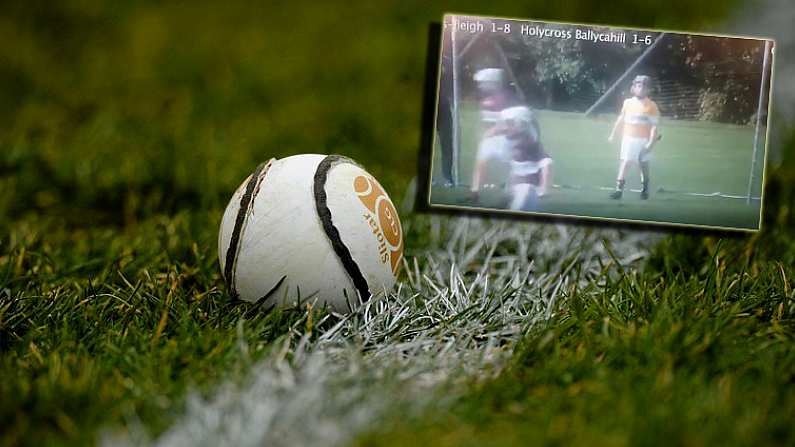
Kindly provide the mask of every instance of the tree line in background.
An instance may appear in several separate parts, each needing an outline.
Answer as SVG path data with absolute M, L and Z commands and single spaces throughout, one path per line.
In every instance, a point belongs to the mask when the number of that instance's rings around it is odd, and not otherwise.
M 633 44 L 633 31 L 626 31 L 626 43 L 596 43 L 591 41 L 572 39 L 539 38 L 514 32 L 510 34 L 488 33 L 472 34 L 461 32 L 456 36 L 459 53 L 459 76 L 463 92 L 475 92 L 472 76 L 480 68 L 508 66 L 515 77 L 509 80 L 520 88 L 531 106 L 545 109 L 582 112 L 595 103 L 627 70 L 643 54 L 646 44 Z M 666 117 L 741 124 L 748 124 L 756 121 L 765 45 L 763 40 L 717 37 L 667 33 L 633 71 L 633 75 L 641 73 L 652 76 L 655 82 L 652 94 Z M 606 113 L 615 113 L 629 93 L 630 75 L 596 111 Z M 609 29 L 593 27 L 595 32 L 605 32 Z

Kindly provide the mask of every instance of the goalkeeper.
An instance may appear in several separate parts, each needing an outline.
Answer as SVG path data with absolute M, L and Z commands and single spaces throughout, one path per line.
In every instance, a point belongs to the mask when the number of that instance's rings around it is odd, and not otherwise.
M 656 103 L 648 97 L 652 80 L 649 76 L 639 75 L 634 78 L 631 88 L 632 97 L 625 100 L 620 114 L 615 123 L 607 140 L 612 142 L 617 131 L 622 128 L 622 137 L 620 161 L 615 191 L 610 194 L 610 198 L 618 200 L 622 198 L 625 185 L 625 178 L 627 170 L 630 165 L 637 164 L 640 170 L 642 187 L 640 198 L 644 200 L 649 197 L 649 165 L 652 149 L 661 136 L 658 131 L 659 117 L 659 110 Z

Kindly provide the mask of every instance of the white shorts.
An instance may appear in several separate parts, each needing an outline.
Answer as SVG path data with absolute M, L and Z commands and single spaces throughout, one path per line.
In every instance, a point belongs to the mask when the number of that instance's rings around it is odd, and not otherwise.
M 501 135 L 488 137 L 482 140 L 478 148 L 477 159 L 479 161 L 489 161 L 494 160 L 507 163 L 510 159 L 510 151 L 505 137 Z
M 645 162 L 650 160 L 652 154 L 647 153 L 639 160 L 640 155 L 648 142 L 648 138 L 626 136 L 622 139 L 620 159 L 623 161 Z

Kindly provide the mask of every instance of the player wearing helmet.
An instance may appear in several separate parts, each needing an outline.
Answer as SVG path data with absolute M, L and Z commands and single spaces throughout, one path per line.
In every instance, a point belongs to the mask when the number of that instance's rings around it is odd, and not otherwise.
M 612 142 L 618 129 L 622 128 L 622 137 L 620 161 L 615 191 L 609 195 L 612 199 L 622 199 L 625 182 L 625 177 L 628 166 L 636 163 L 640 168 L 642 186 L 641 199 L 647 199 L 649 192 L 649 163 L 653 146 L 660 138 L 658 130 L 659 120 L 659 110 L 656 103 L 649 98 L 651 83 L 651 77 L 643 75 L 639 75 L 634 78 L 631 88 L 632 97 L 625 100 L 620 114 L 615 123 L 607 140 Z
M 515 104 L 516 100 L 513 94 L 506 88 L 504 78 L 504 70 L 497 68 L 486 68 L 476 72 L 473 77 L 478 90 L 481 120 L 488 125 L 494 125 L 499 119 L 499 114 L 503 109 Z
M 510 173 L 509 180 L 511 195 L 510 209 L 520 211 L 532 211 L 536 209 L 536 199 L 547 194 L 552 180 L 552 159 L 545 151 L 541 142 L 538 124 L 535 115 L 527 106 L 516 106 L 504 109 L 501 113 L 497 131 L 505 137 L 510 154 Z
M 482 134 L 478 147 L 471 188 L 474 194 L 479 191 L 488 163 L 494 163 L 507 165 L 510 159 L 510 154 L 506 144 L 505 137 L 497 131 L 497 125 L 502 110 L 519 104 L 518 100 L 510 89 L 506 85 L 504 78 L 504 70 L 497 68 L 486 68 L 476 72 L 473 78 L 478 88 Z

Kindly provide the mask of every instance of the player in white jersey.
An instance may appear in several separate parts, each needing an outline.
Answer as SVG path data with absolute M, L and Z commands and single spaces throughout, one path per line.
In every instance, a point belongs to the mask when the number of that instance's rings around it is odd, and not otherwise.
M 474 79 L 477 84 L 480 97 L 480 110 L 482 134 L 478 147 L 471 188 L 475 195 L 488 180 L 484 180 L 487 166 L 492 165 L 497 171 L 509 169 L 512 160 L 511 143 L 506 137 L 500 124 L 502 112 L 508 108 L 520 106 L 520 102 L 512 90 L 505 83 L 503 70 L 495 68 L 486 68 L 475 73 Z M 540 134 L 538 124 L 531 113 L 532 120 L 531 125 L 536 135 Z
M 510 209 L 518 211 L 533 211 L 537 209 L 537 199 L 544 196 L 548 193 L 552 180 L 552 159 L 545 151 L 541 142 L 536 119 L 531 110 L 525 106 L 516 106 L 504 109 L 501 113 L 499 128 L 500 132 L 505 138 L 506 143 L 510 151 L 510 171 L 509 180 L 511 200 L 509 205 Z
M 630 165 L 637 164 L 640 170 L 642 186 L 641 199 L 647 199 L 649 192 L 649 166 L 652 148 L 661 137 L 658 130 L 659 120 L 659 110 L 656 103 L 648 97 L 651 83 L 651 77 L 639 74 L 633 81 L 631 89 L 632 97 L 625 100 L 620 114 L 615 123 L 607 140 L 612 142 L 617 131 L 622 128 L 622 137 L 620 162 L 615 191 L 609 196 L 614 199 L 622 199 L 626 172 Z
M 478 191 L 488 179 L 484 179 L 487 165 L 495 166 L 499 172 L 502 168 L 507 169 L 507 165 L 510 159 L 510 154 L 504 136 L 497 132 L 497 124 L 502 110 L 518 103 L 517 98 L 505 84 L 504 75 L 504 70 L 497 68 L 487 68 L 475 72 L 474 79 L 478 88 L 481 125 L 481 136 L 479 140 L 471 187 L 473 191 Z

